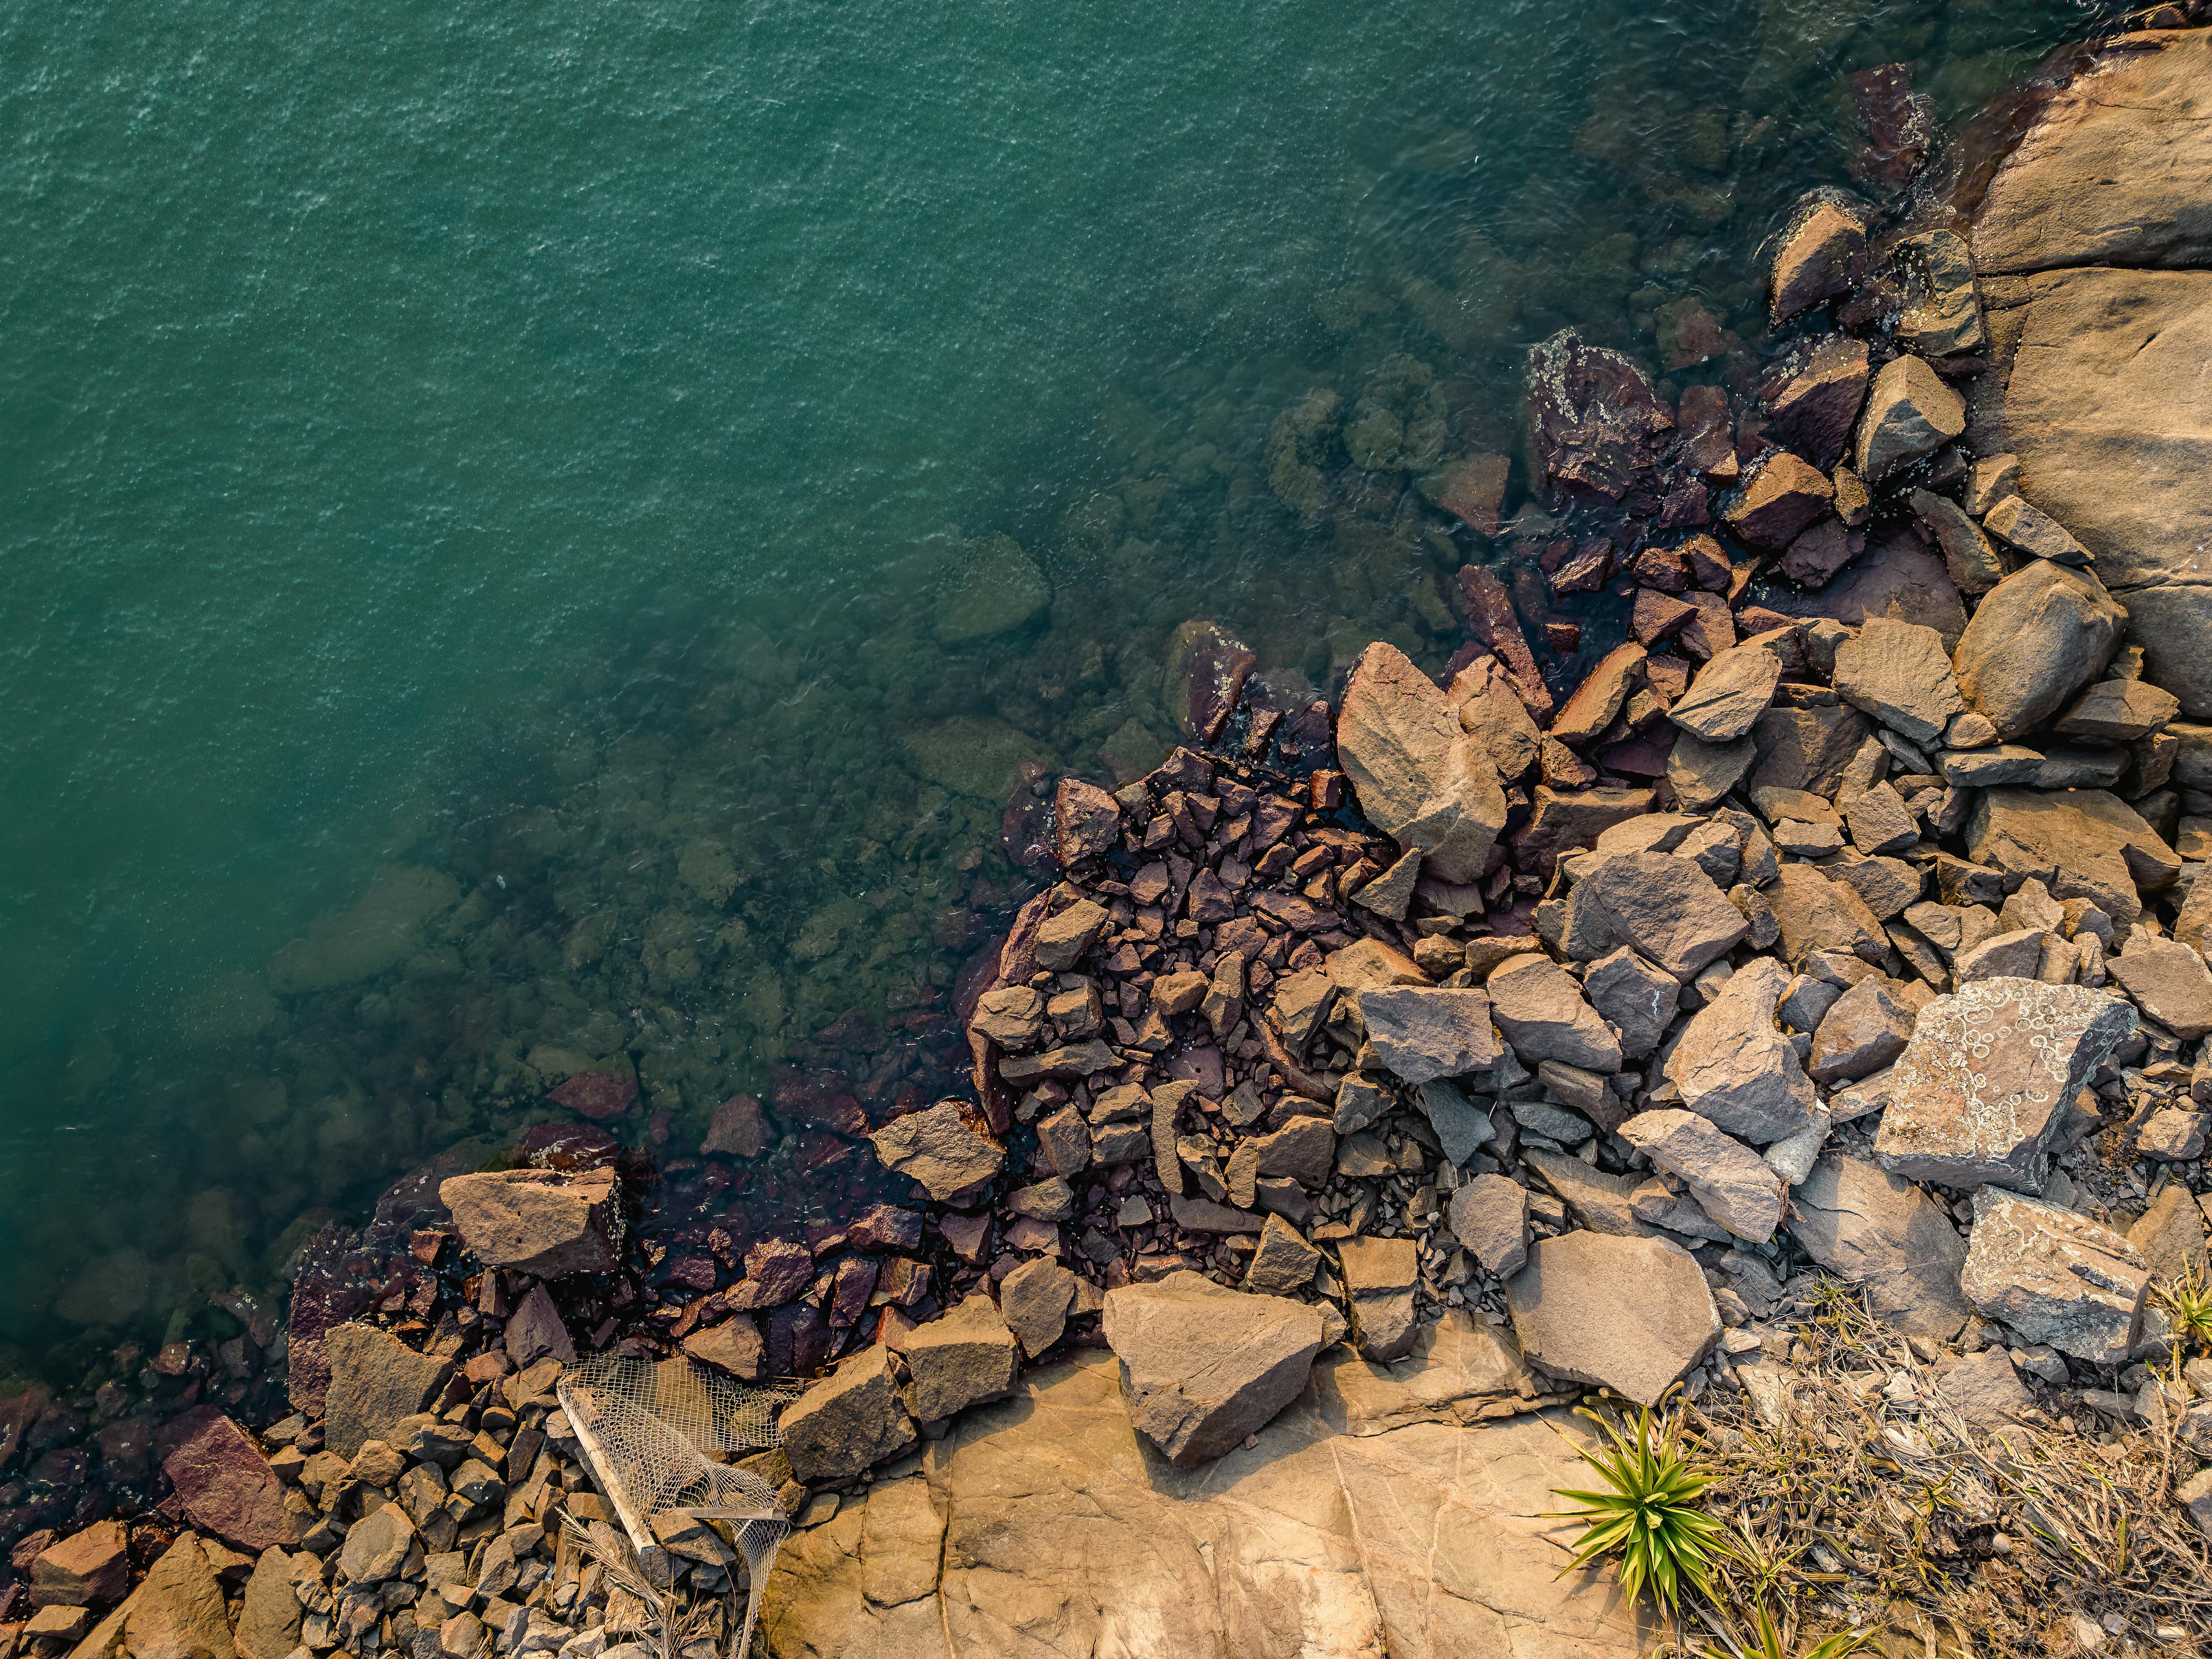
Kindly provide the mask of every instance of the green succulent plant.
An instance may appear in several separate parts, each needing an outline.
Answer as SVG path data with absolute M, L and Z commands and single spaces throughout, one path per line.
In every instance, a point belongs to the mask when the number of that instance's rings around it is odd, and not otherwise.
M 1673 1412 L 1656 1435 L 1652 1411 L 1642 1408 L 1632 1439 L 1610 1415 L 1577 1407 L 1577 1413 L 1596 1425 L 1605 1439 L 1595 1446 L 1576 1446 L 1577 1454 L 1597 1474 L 1603 1486 L 1596 1490 L 1556 1489 L 1555 1496 L 1577 1501 L 1577 1509 L 1552 1512 L 1553 1516 L 1586 1522 L 1565 1572 L 1619 1555 L 1619 1583 L 1632 1601 L 1649 1590 L 1656 1603 L 1670 1613 L 1678 1611 L 1685 1588 L 1707 1595 L 1717 1559 L 1727 1548 L 1722 1523 L 1705 1510 L 1703 1497 L 1713 1480 L 1681 1446 L 1682 1413 Z
M 2164 1284 L 2154 1288 L 2154 1298 L 2169 1313 L 2178 1344 L 2212 1354 L 2212 1285 L 2208 1284 L 2201 1270 L 2193 1263 Z

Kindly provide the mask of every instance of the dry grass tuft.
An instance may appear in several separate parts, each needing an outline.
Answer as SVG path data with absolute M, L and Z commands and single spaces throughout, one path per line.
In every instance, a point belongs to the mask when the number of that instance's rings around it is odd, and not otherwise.
M 1871 1321 L 1849 1289 L 1827 1285 L 1786 1370 L 1752 1374 L 1750 1391 L 1707 1398 L 1698 1413 L 1698 1453 L 1717 1478 L 1708 1498 L 1732 1530 L 1735 1554 L 1723 1563 L 1716 1600 L 1741 1610 L 1778 1600 L 1788 1620 L 1802 1611 L 1856 1630 L 1883 1632 L 1892 1650 L 1927 1656 L 2047 1654 L 2069 1617 L 2118 1614 L 2166 1652 L 2212 1644 L 2212 1555 L 2169 1492 L 2194 1465 L 2177 1460 L 2172 1422 L 2124 1425 L 2109 1443 L 2045 1423 L 1986 1429 L 1963 1418 L 1902 1337 Z

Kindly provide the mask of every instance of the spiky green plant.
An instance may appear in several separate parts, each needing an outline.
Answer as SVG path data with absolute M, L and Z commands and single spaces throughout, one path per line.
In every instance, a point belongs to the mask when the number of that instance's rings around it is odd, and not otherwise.
M 2212 1289 L 2197 1265 L 2193 1263 L 2154 1291 L 2156 1300 L 2169 1314 L 2178 1344 L 2212 1353 Z
M 1662 1608 L 1675 1613 L 1685 1588 L 1708 1595 L 1717 1556 L 1726 1548 L 1722 1523 L 1705 1510 L 1704 1496 L 1714 1478 L 1701 1470 L 1680 1443 L 1684 1421 L 1679 1410 L 1670 1413 L 1656 1440 L 1652 1412 L 1643 1407 L 1632 1441 L 1612 1417 L 1580 1407 L 1576 1413 L 1595 1424 L 1606 1439 L 1596 1446 L 1577 1445 L 1575 1450 L 1604 1483 L 1601 1490 L 1556 1489 L 1555 1496 L 1578 1501 L 1579 1509 L 1553 1512 L 1554 1516 L 1586 1522 L 1565 1572 L 1619 1554 L 1619 1583 L 1632 1601 L 1648 1589 Z

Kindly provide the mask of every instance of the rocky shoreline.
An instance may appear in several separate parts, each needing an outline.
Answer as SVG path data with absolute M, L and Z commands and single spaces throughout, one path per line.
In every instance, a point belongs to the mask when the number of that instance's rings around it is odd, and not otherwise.
M 1925 178 L 1893 222 L 1836 192 L 1807 198 L 1773 242 L 1770 349 L 1750 397 L 1692 386 L 1671 406 L 1627 358 L 1563 334 L 1531 354 L 1524 507 L 1505 516 L 1506 459 L 1468 457 L 1445 504 L 1503 550 L 1513 583 L 1469 563 L 1452 591 L 1467 643 L 1433 675 L 1387 642 L 1361 653 L 1335 703 L 1282 699 L 1227 630 L 1194 622 L 1176 642 L 1187 746 L 1125 786 L 1032 778 L 1007 808 L 1008 846 L 1052 877 L 959 998 L 974 1094 L 873 1115 L 844 1095 L 810 1103 L 822 1167 L 871 1156 L 915 1195 L 775 1237 L 632 1227 L 646 1172 L 592 1123 L 533 1131 L 514 1170 L 432 1167 L 390 1193 L 368 1228 L 309 1248 L 283 1334 L 257 1308 L 253 1346 L 289 1349 L 289 1416 L 261 1399 L 245 1356 L 157 1355 L 168 1419 L 25 1394 L 0 1415 L 0 1473 L 21 1456 L 44 1492 L 93 1425 L 135 1424 L 149 1505 L 125 1522 L 48 1504 L 15 1529 L 0 1657 L 359 1659 L 620 1649 L 620 1589 L 558 1518 L 610 1528 L 554 1387 L 588 1352 L 682 1357 L 749 1386 L 798 1379 L 775 1446 L 747 1459 L 805 1537 L 769 1588 L 772 1652 L 959 1651 L 987 1638 L 952 1604 L 949 1471 L 1000 1406 L 1092 1386 L 1105 1348 L 1154 1486 L 1260 1448 L 1295 1418 L 1473 1433 L 1601 1389 L 1629 1401 L 1787 1399 L 1796 1327 L 1834 1280 L 1909 1344 L 1949 1410 L 2106 1445 L 2148 1431 L 2179 1449 L 2168 1488 L 2203 1573 L 2212 1528 L 2212 1359 L 2191 1359 L 2156 1292 L 2205 1267 L 2212 1200 L 2212 726 L 2201 344 L 2212 324 L 2210 33 L 2171 22 L 2065 59 L 1990 163 Z M 696 1522 L 660 1536 L 662 1576 L 712 1598 L 743 1577 L 730 1545 Z M 1545 674 L 1582 636 L 1552 599 L 1612 593 L 1626 635 L 1571 690 Z M 1362 1614 L 1330 1613 L 1325 1651 L 1412 1645 L 1368 1569 Z M 740 1096 L 720 1113 L 701 1157 L 741 1164 L 770 1142 L 759 1105 Z M 852 1564 L 878 1532 L 917 1536 L 900 1590 L 855 1589 Z M 1066 1613 L 1043 1650 L 1091 1650 L 1099 1626 Z M 2105 1636 L 2172 1640 L 2115 1600 Z M 598 1111 L 588 1073 L 561 1104 Z

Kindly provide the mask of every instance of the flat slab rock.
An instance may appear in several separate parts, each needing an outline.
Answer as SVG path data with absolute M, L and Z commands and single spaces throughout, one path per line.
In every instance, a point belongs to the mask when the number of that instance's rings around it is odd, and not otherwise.
M 2041 1188 L 2051 1144 L 2075 1097 L 2116 1046 L 2138 1026 L 2136 1012 L 2122 998 L 2083 987 L 2051 985 L 2026 978 L 2002 977 L 1980 980 L 1923 1006 L 1916 1018 L 1912 1036 L 1889 1075 L 1889 1100 L 1873 1145 L 1878 1162 L 1893 1174 L 1960 1188 L 1991 1182 L 2029 1190 Z
M 1118 1361 L 1131 1423 L 1172 1462 L 1188 1468 L 1218 1456 L 1268 1422 L 1302 1390 L 1325 1336 L 1321 1312 L 1309 1304 L 1228 1290 L 1196 1273 L 1180 1270 L 1158 1281 L 1119 1287 L 1106 1296 L 1101 1328 Z
M 1526 1265 L 1506 1285 L 1513 1325 L 1524 1356 L 1532 1364 L 1553 1376 L 1605 1386 L 1640 1404 L 1651 1404 L 1709 1354 L 1722 1334 L 1720 1316 L 1695 1257 L 1671 1241 L 1578 1231 L 1535 1243 Z
M 1974 1224 L 1961 1279 L 1961 1291 L 1978 1310 L 2027 1337 L 2094 1364 L 2124 1364 L 2139 1335 L 2148 1276 L 2144 1260 L 2125 1239 L 2075 1212 L 1986 1187 L 1974 1194 Z
M 1629 1658 L 1646 1638 L 1603 1573 L 1560 1574 L 1547 1511 L 1581 1466 L 1551 1424 L 1580 1439 L 1585 1427 L 1564 1413 L 1484 1423 L 1485 1409 L 1518 1396 L 1527 1376 L 1506 1345 L 1460 1317 L 1413 1358 L 1379 1368 L 1338 1351 L 1315 1368 L 1313 1387 L 1257 1434 L 1257 1444 L 1187 1473 L 1152 1455 L 1129 1423 L 1112 1359 L 1102 1355 L 1027 1373 L 1012 1400 L 965 1414 L 933 1449 L 925 1473 L 881 1480 L 825 1523 L 793 1534 L 780 1550 L 762 1613 L 766 1650 L 778 1659 L 994 1659 L 1007 1655 L 1254 1659 L 1292 1653 L 1334 1659 L 1567 1651 L 1583 1659 Z

